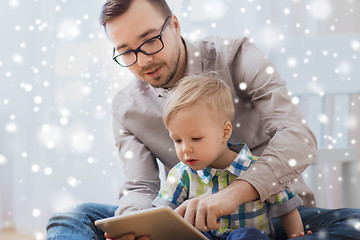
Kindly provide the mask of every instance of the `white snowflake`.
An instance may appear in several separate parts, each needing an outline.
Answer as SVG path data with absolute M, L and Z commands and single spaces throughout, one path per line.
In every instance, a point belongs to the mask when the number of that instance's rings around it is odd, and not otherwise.
M 69 185 L 74 188 L 78 186 L 78 185 L 82 182 L 74 177 L 68 177 L 67 181 L 68 185 Z
M 295 167 L 297 164 L 297 160 L 293 159 L 290 159 L 288 162 L 289 166 L 291 167 Z
M 311 5 L 307 7 L 310 10 L 311 14 L 315 19 L 322 20 L 328 19 L 332 12 L 332 7 L 331 3 L 327 0 L 314 0 L 316 1 L 312 1 Z
M 35 208 L 34 210 L 33 208 L 32 215 L 35 217 L 39 217 L 41 215 L 41 211 L 39 209 Z
M 127 151 L 125 154 L 125 158 L 129 159 L 133 158 L 134 155 L 132 151 Z
M 0 166 L 3 165 L 5 165 L 7 162 L 7 160 L 5 156 L 1 154 L 0 155 Z

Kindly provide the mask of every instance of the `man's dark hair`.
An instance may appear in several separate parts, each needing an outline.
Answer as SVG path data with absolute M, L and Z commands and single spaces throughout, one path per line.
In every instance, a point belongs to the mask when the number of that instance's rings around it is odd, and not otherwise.
M 116 17 L 121 15 L 127 11 L 132 3 L 137 0 L 107 0 L 102 9 L 100 16 L 100 24 L 104 26 L 105 29 L 106 27 L 106 23 L 110 21 Z M 164 19 L 169 16 L 173 14 L 172 13 L 170 9 L 165 0 L 145 0 L 147 1 L 156 9 L 163 15 Z

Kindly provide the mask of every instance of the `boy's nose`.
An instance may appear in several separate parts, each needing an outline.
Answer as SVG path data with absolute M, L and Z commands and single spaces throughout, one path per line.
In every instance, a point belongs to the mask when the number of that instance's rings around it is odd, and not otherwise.
M 192 147 L 188 144 L 184 143 L 183 146 L 183 151 L 184 153 L 188 153 L 192 152 Z

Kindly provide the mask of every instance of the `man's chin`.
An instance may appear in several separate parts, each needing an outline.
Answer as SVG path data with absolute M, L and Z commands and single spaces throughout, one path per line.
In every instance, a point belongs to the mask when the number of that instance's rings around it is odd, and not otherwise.
M 147 83 L 153 87 L 155 88 L 159 88 L 163 86 L 165 84 L 161 82 L 163 81 L 158 77 L 159 78 L 152 78 L 145 75 L 146 76 L 142 75 L 137 77 L 142 80 L 142 81 Z
M 164 88 L 164 86 L 165 84 L 160 83 L 162 82 L 157 82 L 151 81 L 153 82 L 148 82 L 152 87 L 157 88 Z
M 158 81 L 154 81 L 154 80 L 150 82 L 151 81 L 147 81 L 152 87 L 157 88 L 171 88 L 173 85 L 170 79 L 170 81 L 165 81 L 165 82 L 159 79 Z
M 175 75 L 172 71 L 170 75 L 169 73 L 169 76 L 165 76 L 161 75 L 156 77 L 157 78 L 153 78 L 149 76 L 144 75 L 141 77 L 143 77 L 142 79 L 153 87 L 156 88 L 172 88 L 174 85 L 174 77 Z

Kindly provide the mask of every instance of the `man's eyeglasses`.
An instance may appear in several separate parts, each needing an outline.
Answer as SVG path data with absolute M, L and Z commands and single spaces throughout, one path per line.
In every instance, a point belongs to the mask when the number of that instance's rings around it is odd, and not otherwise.
M 115 56 L 116 51 L 114 47 L 113 50 L 113 60 L 123 67 L 128 67 L 136 63 L 138 59 L 138 58 L 137 54 L 140 52 L 146 55 L 151 55 L 155 54 L 159 52 L 164 48 L 164 44 L 162 40 L 162 36 L 164 32 L 164 31 L 168 24 L 170 19 L 170 15 L 166 19 L 164 24 L 159 35 L 149 39 L 140 45 L 138 48 L 121 53 Z

